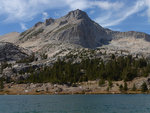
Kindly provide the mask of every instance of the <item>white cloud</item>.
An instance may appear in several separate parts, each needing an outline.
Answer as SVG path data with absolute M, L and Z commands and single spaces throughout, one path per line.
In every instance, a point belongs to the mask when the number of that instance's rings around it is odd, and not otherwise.
M 25 24 L 24 23 L 20 23 L 21 29 L 23 30 L 27 30 L 27 28 Z
M 0 15 L 3 14 L 4 14 L 8 17 L 4 20 L 7 22 L 13 22 L 17 21 L 24 22 L 32 20 L 37 14 L 41 14 L 46 11 L 44 10 L 59 8 L 65 8 L 69 10 L 78 9 L 84 9 L 82 10 L 89 8 L 96 7 L 94 6 L 107 10 L 111 8 L 115 8 L 119 6 L 120 5 L 116 2 L 112 3 L 104 1 L 100 1 L 80 0 L 1 0 L 0 7 Z
M 108 15 L 103 18 L 98 17 L 98 18 L 95 19 L 95 21 L 96 21 L 101 24 L 101 25 L 105 27 L 114 26 L 119 24 L 123 21 L 125 20 L 130 16 L 140 11 L 144 8 L 145 2 L 143 1 L 137 1 L 134 6 L 129 7 L 127 6 L 126 5 L 127 8 L 123 10 L 115 12 L 115 10 L 113 13 L 113 9 L 111 12 L 110 10 L 111 14 Z
M 64 1 L 65 0 L 1 0 L 0 3 L 0 9 L 3 9 L 1 10 L 0 11 L 0 15 L 3 14 L 4 14 L 8 17 L 4 20 L 7 22 L 13 22 L 17 21 L 24 22 L 32 20 L 37 14 L 41 14 L 43 12 L 48 9 L 59 8 L 63 7 L 65 6 Z
M 74 10 L 75 9 L 83 9 L 84 10 L 85 9 L 94 7 L 98 7 L 105 10 L 114 9 L 118 9 L 123 6 L 123 3 L 121 2 L 113 2 L 103 1 L 105 0 L 101 1 L 95 0 L 96 1 L 86 0 L 66 0 L 68 5 L 69 5 L 70 9 Z
M 70 10 L 79 9 L 84 10 L 88 9 L 93 10 L 91 13 L 95 12 L 97 15 L 96 21 L 103 26 L 112 26 L 117 25 L 128 18 L 130 16 L 142 10 L 144 9 L 142 8 L 147 8 L 146 11 L 146 16 L 149 17 L 149 22 L 150 20 L 150 0 L 136 0 L 134 5 L 129 5 L 129 3 L 125 3 L 123 0 L 119 2 L 118 1 L 120 0 L 112 0 L 114 1 L 106 0 L 0 0 L 0 16 L 3 15 L 6 17 L 4 21 L 8 23 L 8 22 L 12 22 L 23 23 L 30 21 L 35 18 L 38 14 L 42 14 L 43 16 L 42 18 L 45 20 L 48 16 L 47 12 L 45 12 L 46 10 L 53 9 L 67 9 L 68 11 Z M 94 10 L 95 8 L 99 9 L 95 11 Z M 101 12 L 98 12 L 98 10 L 101 10 Z
M 45 21 L 48 17 L 48 13 L 47 12 L 43 12 L 42 14 L 43 18 L 41 18 Z
M 150 23 L 150 0 L 145 0 L 145 4 L 147 5 L 148 9 L 147 8 L 147 13 L 149 20 Z
M 114 2 L 114 3 L 106 1 L 96 1 L 89 3 L 94 6 L 97 6 L 102 9 L 109 10 L 109 9 L 114 10 L 114 9 L 117 10 L 121 8 L 124 4 L 121 2 Z

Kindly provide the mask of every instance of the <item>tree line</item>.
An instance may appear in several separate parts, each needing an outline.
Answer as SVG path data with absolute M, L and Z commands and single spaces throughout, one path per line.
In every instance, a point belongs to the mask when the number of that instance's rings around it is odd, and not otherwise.
M 24 82 L 29 82 L 38 83 L 47 82 L 63 84 L 71 84 L 84 81 L 101 79 L 102 80 L 117 81 L 122 80 L 126 81 L 130 81 L 134 79 L 136 77 L 145 76 L 146 78 L 150 72 L 150 64 L 147 60 L 143 58 L 139 59 L 134 58 L 130 55 L 126 57 L 121 56 L 116 58 L 116 57 L 112 55 L 112 58 L 108 61 L 104 62 L 103 60 L 99 58 L 93 59 L 87 59 L 83 60 L 79 63 L 73 63 L 70 61 L 67 62 L 63 60 L 59 60 L 52 65 L 54 66 L 44 67 L 36 71 L 32 71 L 31 74 L 31 75 L 27 80 L 21 81 Z

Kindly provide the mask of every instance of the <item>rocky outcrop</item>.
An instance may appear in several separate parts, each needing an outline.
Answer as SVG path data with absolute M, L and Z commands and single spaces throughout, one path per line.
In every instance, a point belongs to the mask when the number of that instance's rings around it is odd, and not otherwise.
M 45 20 L 45 25 L 47 26 L 53 23 L 55 20 L 51 18 Z
M 35 24 L 34 27 L 37 27 L 41 25 L 42 23 L 43 25 L 43 22 L 39 22 Z
M 3 62 L 6 61 L 16 61 L 26 58 L 32 54 L 29 52 L 29 51 L 19 47 L 13 44 L 5 42 L 0 42 L 0 62 L 3 61 Z

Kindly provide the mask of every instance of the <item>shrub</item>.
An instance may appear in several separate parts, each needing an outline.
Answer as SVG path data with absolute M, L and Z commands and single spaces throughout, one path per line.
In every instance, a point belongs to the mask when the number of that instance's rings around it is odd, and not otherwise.
M 109 89 L 111 88 L 107 87 L 107 91 L 111 90 Z
M 48 55 L 44 54 L 41 54 L 41 57 L 43 60 L 48 58 Z
M 19 63 L 30 63 L 34 61 L 35 57 L 35 55 L 33 53 L 32 55 L 26 58 L 22 59 L 16 62 Z
M 105 80 L 104 79 L 100 79 L 99 82 L 99 86 L 101 86 L 105 84 Z

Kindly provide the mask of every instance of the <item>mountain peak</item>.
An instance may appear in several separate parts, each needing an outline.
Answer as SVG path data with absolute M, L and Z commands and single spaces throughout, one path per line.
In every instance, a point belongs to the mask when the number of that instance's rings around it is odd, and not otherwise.
M 88 19 L 86 18 L 90 19 L 89 18 L 86 12 L 83 11 L 79 9 L 76 10 L 72 11 L 70 11 L 66 16 L 67 18 L 71 18 L 82 19 Z
M 87 14 L 87 13 L 81 10 L 77 9 L 68 13 L 68 14 L 60 18 L 56 19 L 50 18 L 44 21 L 46 22 L 42 23 L 35 24 L 39 27 L 36 29 L 30 29 L 23 33 L 19 36 L 20 40 L 16 43 L 24 43 L 25 47 L 31 48 L 34 51 L 36 51 L 38 46 L 42 53 L 42 48 L 44 51 L 48 51 L 48 49 L 45 50 L 45 46 L 46 42 L 48 44 L 52 42 L 55 43 L 72 44 L 81 46 L 87 48 L 95 48 L 100 46 L 103 45 L 109 44 L 111 41 L 112 40 L 118 40 L 122 38 L 139 38 L 147 40 L 145 41 L 150 41 L 150 36 L 143 33 L 133 32 L 134 31 L 128 32 L 118 32 L 109 30 L 104 28 L 92 20 L 90 18 Z M 31 41 L 35 40 L 35 43 L 32 44 L 34 45 L 28 44 Z

